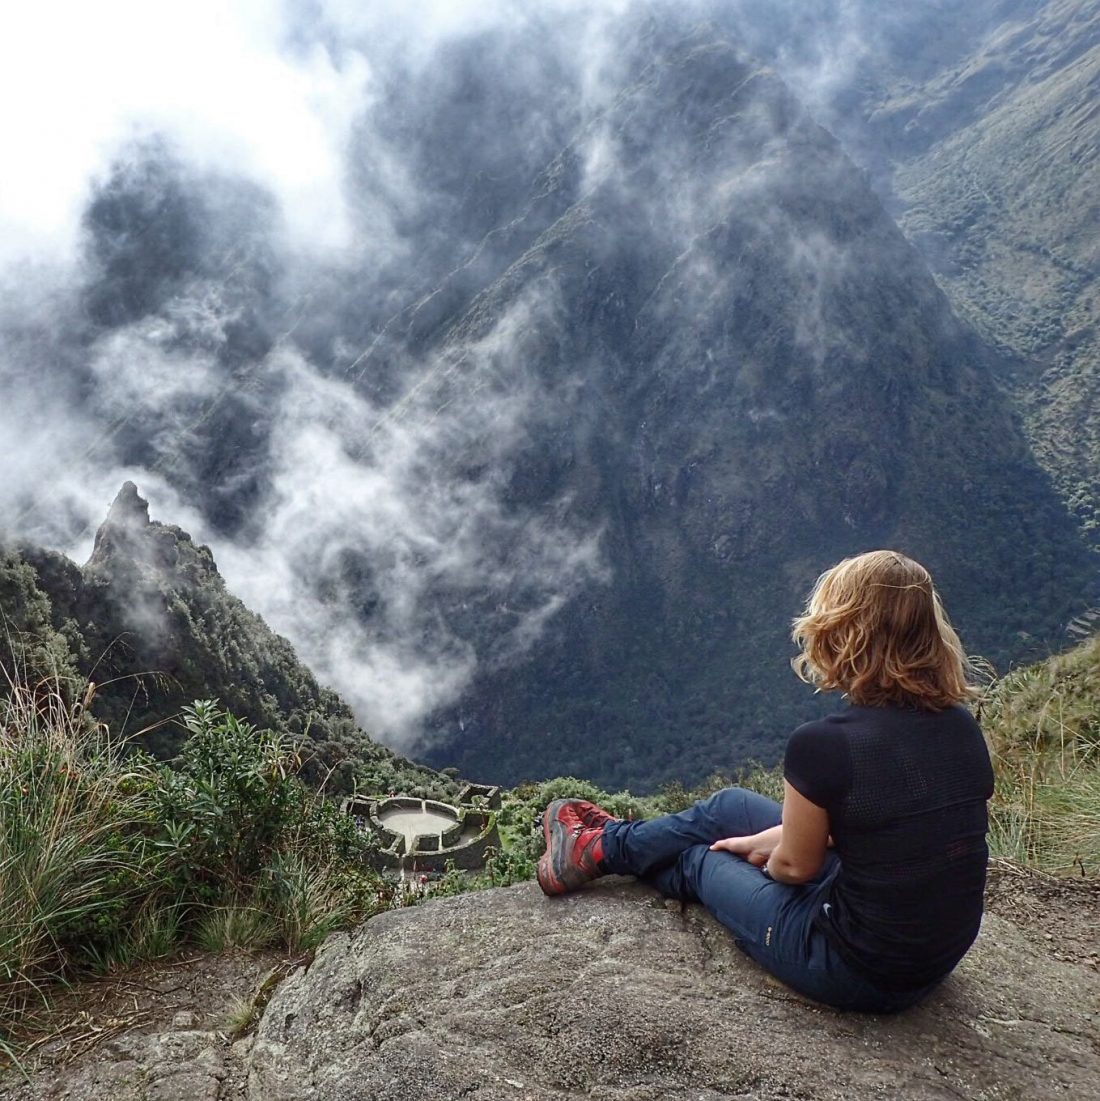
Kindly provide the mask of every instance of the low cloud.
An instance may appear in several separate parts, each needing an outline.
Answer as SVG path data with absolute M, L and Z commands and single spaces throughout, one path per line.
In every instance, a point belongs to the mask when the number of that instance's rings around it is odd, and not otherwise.
M 347 697 L 369 730 L 413 751 L 426 716 L 457 701 L 479 671 L 505 665 L 528 651 L 578 591 L 607 579 L 600 520 L 551 489 L 537 507 L 522 507 L 513 489 L 537 433 L 563 430 L 564 395 L 528 369 L 548 335 L 568 324 L 552 291 L 537 283 L 483 327 L 440 346 L 431 310 L 465 303 L 514 259 L 498 241 L 532 209 L 517 205 L 548 169 L 578 171 L 577 194 L 621 186 L 624 206 L 661 221 L 703 311 L 714 272 L 690 240 L 731 197 L 682 179 L 681 150 L 668 149 L 666 179 L 641 186 L 621 179 L 621 151 L 602 119 L 643 50 L 706 14 L 774 52 L 775 25 L 760 3 L 715 6 L 561 0 L 535 7 L 522 0 L 360 4 L 347 0 L 257 0 L 231 5 L 202 0 L 180 8 L 121 0 L 87 8 L 48 1 L 0 16 L 0 96 L 23 107 L 0 118 L 0 143 L 10 167 L 0 185 L 0 280 L 13 290 L 0 308 L 0 424 L 9 475 L 0 486 L 0 521 L 7 529 L 86 558 L 94 529 L 123 480 L 135 480 L 156 518 L 180 524 L 211 547 L 231 589 L 293 641 L 306 662 Z M 778 52 L 803 93 L 825 104 L 860 61 L 862 7 L 846 5 L 817 50 Z M 793 242 L 807 285 L 836 262 L 821 241 Z M 730 178 L 725 184 L 748 202 L 768 180 Z M 803 339 L 817 348 L 824 340 L 810 311 Z M 236 445 L 233 463 L 210 462 L 230 438 Z M 645 119 L 645 141 L 662 140 Z
M 482 662 L 514 659 L 537 640 L 546 621 L 578 588 L 603 576 L 598 533 L 555 518 L 569 511 L 564 499 L 536 513 L 506 505 L 505 492 L 514 457 L 524 445 L 527 427 L 554 396 L 539 387 L 524 370 L 525 335 L 533 326 L 533 314 L 553 306 L 527 297 L 507 311 L 487 335 L 424 365 L 395 406 L 382 409 L 360 394 L 347 379 L 325 378 L 290 345 L 275 350 L 267 367 L 283 376 L 282 403 L 272 412 L 274 447 L 262 534 L 253 542 L 226 544 L 218 555 L 236 592 L 295 642 L 308 663 L 341 689 L 367 724 L 394 745 L 414 746 L 425 714 L 457 700 Z M 468 609 L 476 607 L 481 628 L 493 621 L 497 641 L 479 655 L 461 628 Z

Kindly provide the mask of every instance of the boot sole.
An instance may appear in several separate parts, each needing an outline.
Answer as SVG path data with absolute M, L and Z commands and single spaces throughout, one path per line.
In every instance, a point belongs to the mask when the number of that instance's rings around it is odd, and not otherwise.
M 544 840 L 546 848 L 537 865 L 537 877 L 540 887 L 544 893 L 551 896 L 565 893 L 571 888 L 564 881 L 558 868 L 555 868 L 552 856 L 556 849 L 560 858 L 568 838 L 568 834 L 564 826 L 557 818 L 558 809 L 571 800 L 559 799 L 551 802 L 543 813 L 542 820 Z

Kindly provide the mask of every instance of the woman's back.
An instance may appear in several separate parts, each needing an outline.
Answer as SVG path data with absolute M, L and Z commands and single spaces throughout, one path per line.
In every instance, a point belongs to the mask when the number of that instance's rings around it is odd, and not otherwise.
M 952 969 L 972 943 L 980 922 L 987 860 L 985 803 L 992 793 L 993 774 L 979 725 L 961 705 L 936 711 L 892 705 L 874 707 L 854 706 L 839 714 L 801 727 L 791 737 L 785 763 L 786 779 L 805 796 L 828 811 L 831 831 L 841 866 L 819 920 L 822 929 L 850 964 L 886 986 L 910 987 L 933 981 Z

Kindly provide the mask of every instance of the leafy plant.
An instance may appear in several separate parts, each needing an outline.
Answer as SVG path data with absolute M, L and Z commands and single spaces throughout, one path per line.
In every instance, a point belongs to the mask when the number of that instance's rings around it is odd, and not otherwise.
M 186 941 L 215 952 L 234 946 L 253 948 L 278 943 L 295 952 L 313 947 L 330 932 L 389 905 L 394 892 L 371 867 L 372 843 L 333 802 L 298 779 L 303 757 L 283 736 L 254 728 L 209 701 L 198 701 L 185 712 L 186 742 L 172 767 L 131 749 L 88 718 L 89 691 L 72 704 L 54 681 L 29 688 L 13 682 L 0 702 L 0 1042 L 27 1003 L 53 981 L 90 969 L 101 970 L 167 954 Z

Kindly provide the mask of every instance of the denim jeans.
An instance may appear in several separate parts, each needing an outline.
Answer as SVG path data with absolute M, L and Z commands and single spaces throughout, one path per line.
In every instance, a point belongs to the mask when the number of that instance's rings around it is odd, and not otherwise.
M 773 881 L 740 856 L 708 849 L 710 844 L 723 838 L 753 834 L 781 823 L 781 805 L 754 792 L 731 787 L 679 813 L 650 820 L 606 824 L 602 868 L 607 873 L 636 875 L 653 885 L 666 897 L 702 903 L 733 935 L 743 951 L 781 981 L 806 996 L 837 1008 L 879 1013 L 896 1012 L 915 1003 L 936 985 L 901 992 L 882 989 L 842 959 L 815 920 L 841 867 L 838 857 L 830 851 L 820 875 L 808 883 L 793 886 Z

